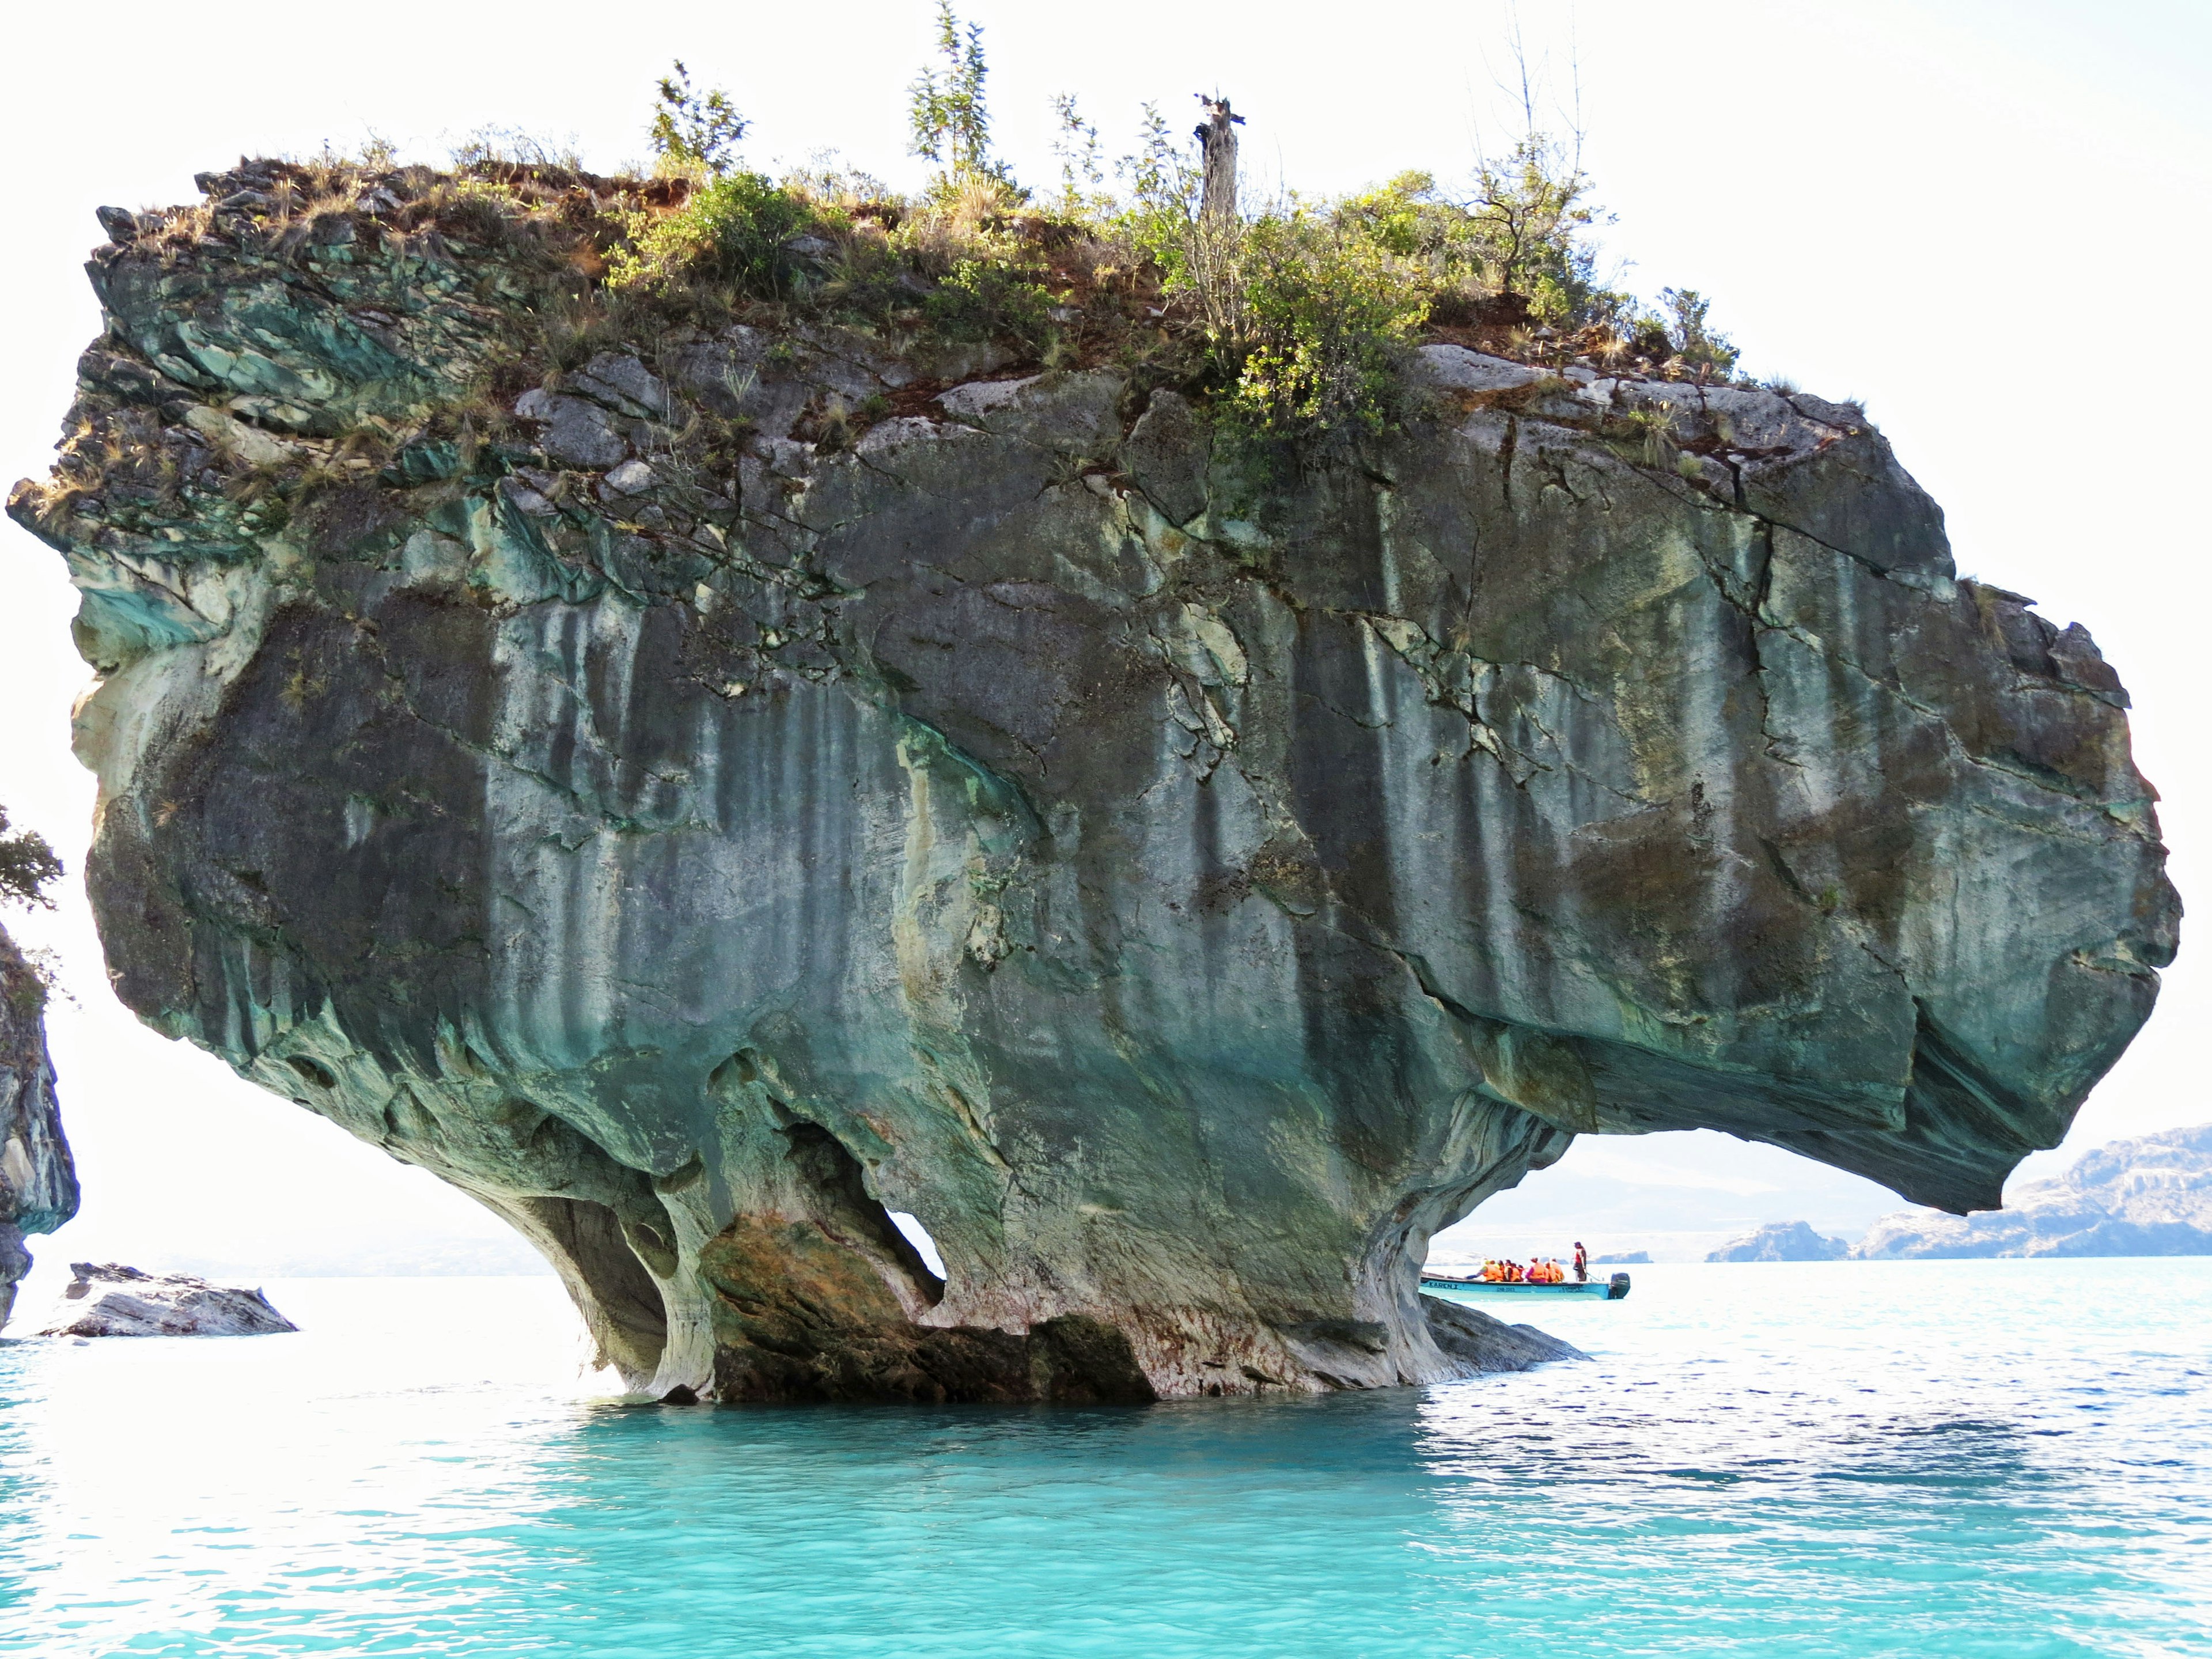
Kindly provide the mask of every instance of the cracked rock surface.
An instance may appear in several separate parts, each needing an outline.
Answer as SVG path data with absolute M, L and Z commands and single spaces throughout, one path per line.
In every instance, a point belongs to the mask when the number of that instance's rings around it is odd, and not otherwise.
M 53 1069 L 46 1050 L 42 1016 L 46 989 L 4 929 L 0 931 L 0 1328 L 6 1325 L 20 1282 L 33 1264 L 24 1244 L 25 1234 L 52 1232 L 76 1214 L 80 1195 L 71 1157 L 59 1118 Z
M 987 348 L 929 351 L 817 327 L 676 329 L 483 401 L 532 334 L 525 289 L 491 252 L 374 234 L 373 215 L 284 249 L 222 217 L 190 248 L 111 244 L 91 266 L 106 311 L 53 482 L 19 485 L 9 510 L 64 556 L 84 598 L 76 637 L 100 678 L 76 735 L 102 786 L 89 882 L 118 993 L 146 1020 L 482 1199 L 544 1249 L 635 1388 L 678 1398 L 1095 1399 L 1373 1386 L 1470 1374 L 1502 1349 L 1424 1308 L 1416 1278 L 1430 1236 L 1585 1134 L 1709 1127 L 1785 1146 L 1953 1211 L 1994 1205 L 2015 1161 L 2051 1145 L 2149 1012 L 2179 917 L 2116 678 L 2081 629 L 2055 629 L 2014 593 L 1955 578 L 1939 514 L 1857 410 L 1796 394 L 1546 373 L 1443 344 L 1417 354 L 1420 411 L 1357 459 L 1261 487 L 1212 452 L 1200 410 L 1108 368 L 1030 373 Z M 947 1267 L 932 1273 L 887 1213 L 919 1217 Z M 390 459 L 362 463 L 348 436 L 374 428 Z

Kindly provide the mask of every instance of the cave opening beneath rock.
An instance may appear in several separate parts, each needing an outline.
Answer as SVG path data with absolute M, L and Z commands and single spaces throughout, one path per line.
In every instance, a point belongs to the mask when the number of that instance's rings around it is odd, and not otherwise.
M 914 1248 L 926 1266 L 942 1281 L 947 1277 L 943 1257 L 933 1237 L 917 1217 L 908 1212 L 887 1210 L 886 1213 L 892 1224 Z
M 946 1283 L 934 1242 L 910 1214 L 911 1232 L 869 1188 L 866 1168 L 852 1151 L 821 1124 L 793 1115 L 781 1102 L 771 1103 L 785 1121 L 777 1129 L 789 1145 L 788 1156 L 802 1184 L 808 1189 L 817 1220 L 830 1236 L 860 1251 L 920 1306 L 933 1307 L 942 1300 Z
M 598 1331 L 605 1358 L 635 1374 L 648 1375 L 656 1368 L 667 1341 L 668 1316 L 662 1291 L 638 1254 L 638 1241 L 611 1207 L 594 1200 L 538 1194 L 511 1200 L 555 1245 L 552 1259 L 563 1277 L 575 1279 L 602 1316 Z
M 1878 1216 L 1907 1207 L 1907 1202 L 1886 1187 L 1783 1148 L 1707 1128 L 1638 1135 L 1583 1134 L 1559 1161 L 1486 1200 L 1466 1218 L 1433 1236 L 1425 1264 L 1440 1272 L 1469 1270 L 1488 1258 L 1570 1260 L 1576 1242 L 1585 1243 L 1594 1261 L 1641 1255 L 1651 1262 L 1702 1262 L 1711 1251 L 1770 1222 L 1808 1221 L 1817 1232 L 1856 1241 Z

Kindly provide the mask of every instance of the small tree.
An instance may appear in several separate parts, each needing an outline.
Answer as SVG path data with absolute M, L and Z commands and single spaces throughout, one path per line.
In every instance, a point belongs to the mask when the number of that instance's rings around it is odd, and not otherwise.
M 1662 289 L 1662 299 L 1674 320 L 1667 332 L 1675 352 L 1689 365 L 1723 375 L 1732 370 L 1740 353 L 1728 337 L 1711 330 L 1706 322 L 1711 302 L 1695 289 Z
M 978 178 L 1006 183 L 1005 166 L 992 160 L 985 84 L 988 73 L 980 25 L 963 24 L 948 0 L 938 0 L 938 51 L 945 64 L 942 70 L 927 65 L 908 90 L 912 153 L 945 167 L 945 180 L 954 185 Z
M 1096 196 L 1104 177 L 1099 161 L 1099 143 L 1096 126 L 1082 118 L 1074 94 L 1061 93 L 1052 100 L 1058 130 L 1052 149 L 1062 165 L 1062 211 L 1072 216 L 1080 211 Z
M 1190 164 L 1184 147 L 1153 101 L 1142 104 L 1136 151 L 1118 161 L 1115 167 L 1127 181 L 1135 214 L 1141 219 L 1157 220 L 1179 228 L 1194 216 L 1199 175 Z
M 715 88 L 702 93 L 694 89 L 685 64 L 676 59 L 672 75 L 659 81 L 656 112 L 650 130 L 650 142 L 665 169 L 674 171 L 702 170 L 715 178 L 724 177 L 738 161 L 737 147 L 750 126 L 723 89 Z
M 47 884 L 61 877 L 64 870 L 61 861 L 43 837 L 28 830 L 8 835 L 9 819 L 5 808 L 0 808 L 0 902 L 15 902 L 52 909 L 52 902 L 44 890 Z
M 1599 220 L 1600 213 L 1585 201 L 1591 182 L 1579 163 L 1579 144 L 1565 146 L 1547 135 L 1530 129 L 1516 141 L 1510 156 L 1501 162 L 1479 160 L 1470 216 L 1484 228 L 1491 283 L 1500 292 L 1571 303 L 1594 285 L 1594 252 L 1583 242 L 1579 233 Z

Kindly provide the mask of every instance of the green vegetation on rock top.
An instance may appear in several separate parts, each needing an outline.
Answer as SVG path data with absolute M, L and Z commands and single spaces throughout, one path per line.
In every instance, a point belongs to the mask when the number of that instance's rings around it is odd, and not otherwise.
M 680 61 L 660 83 L 649 137 L 659 160 L 653 177 L 599 177 L 514 134 L 470 143 L 449 172 L 393 165 L 391 153 L 270 163 L 211 177 L 209 204 L 146 217 L 135 239 L 190 253 L 217 225 L 292 258 L 334 242 L 414 239 L 418 253 L 500 251 L 544 319 L 542 362 L 512 363 L 501 378 L 518 386 L 582 361 L 596 349 L 688 326 L 830 325 L 863 331 L 887 348 L 995 342 L 1035 368 L 1112 366 L 1191 395 L 1222 435 L 1289 459 L 1337 450 L 1402 414 L 1400 365 L 1407 346 L 1441 340 L 1551 368 L 1581 364 L 1656 378 L 1727 379 L 1737 354 L 1705 325 L 1707 301 L 1693 292 L 1666 291 L 1669 317 L 1647 309 L 1601 276 L 1590 185 L 1577 149 L 1528 125 L 1504 158 L 1480 161 L 1464 192 L 1418 171 L 1339 200 L 1287 195 L 1237 214 L 1203 210 L 1201 165 L 1155 106 L 1146 106 L 1135 149 L 1113 166 L 1121 190 L 1107 189 L 1097 132 L 1069 94 L 1055 99 L 1062 175 L 1056 192 L 1025 187 L 993 149 L 981 32 L 939 4 L 939 56 L 908 88 L 912 149 L 939 168 L 917 196 L 830 161 L 773 179 L 742 161 L 747 122 L 726 91 L 697 88 Z M 853 410 L 856 424 L 890 411 Z

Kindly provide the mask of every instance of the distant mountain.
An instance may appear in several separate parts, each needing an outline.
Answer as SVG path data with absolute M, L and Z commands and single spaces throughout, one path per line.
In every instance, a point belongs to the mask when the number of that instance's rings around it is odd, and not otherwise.
M 1958 1218 L 1925 1210 L 1903 1211 L 1877 1218 L 1854 1254 L 1863 1259 L 2212 1255 L 2212 1123 L 2108 1143 L 2056 1176 L 2024 1185 L 2004 1208 Z
M 1770 1224 L 1707 1255 L 1710 1262 L 1819 1261 L 1845 1259 L 1851 1255 L 1851 1246 L 1843 1239 L 1822 1237 L 1803 1220 Z
M 1644 1249 L 1617 1254 L 1595 1255 L 1590 1258 L 1591 1265 L 1624 1266 L 1628 1265 L 1649 1265 L 1651 1261 L 1650 1254 Z

